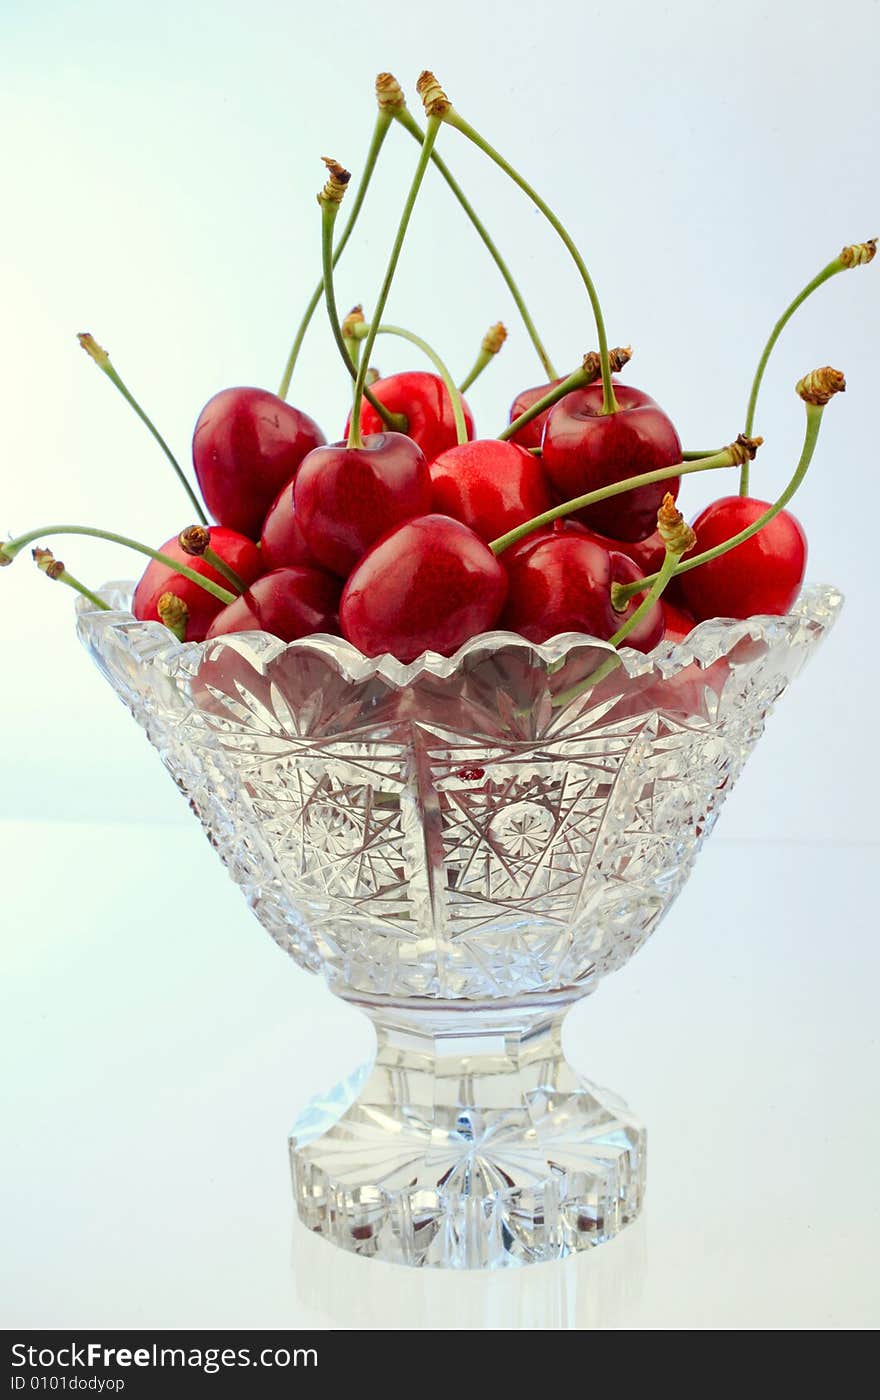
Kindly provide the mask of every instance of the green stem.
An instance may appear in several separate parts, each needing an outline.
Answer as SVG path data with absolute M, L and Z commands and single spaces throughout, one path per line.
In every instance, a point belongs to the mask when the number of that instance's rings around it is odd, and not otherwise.
M 458 388 L 461 394 L 465 393 L 479 377 L 488 365 L 496 356 L 492 353 L 481 350 L 476 359 L 470 371 L 461 382 Z
M 88 588 L 65 568 L 57 574 L 48 575 L 53 580 L 67 585 L 87 600 L 98 610 L 110 610 L 109 605 L 102 599 Z
M 510 292 L 521 318 L 548 379 L 558 378 L 557 373 L 541 340 L 524 300 L 510 271 L 496 245 L 442 158 L 432 151 L 431 160 L 465 213 L 496 265 Z M 424 136 L 417 122 L 406 107 L 396 110 L 394 115 L 407 132 L 419 143 L 424 142 Z
M 806 430 L 800 458 L 794 474 L 782 494 L 756 521 L 719 545 L 689 558 L 675 568 L 675 575 L 681 574 L 719 557 L 751 538 L 784 509 L 799 487 L 808 469 L 813 456 L 825 407 L 807 403 L 806 408 Z M 646 587 L 652 586 L 660 575 L 654 574 L 619 587 L 618 595 L 621 600 L 629 598 Z
M 608 641 L 616 648 L 634 629 L 661 595 L 672 577 L 681 558 L 681 554 L 666 550 L 663 563 L 649 590 L 637 608 Z
M 176 559 L 129 537 L 96 528 L 63 524 L 41 527 L 0 545 L 0 564 L 10 564 L 23 548 L 41 538 L 56 535 L 75 535 L 99 538 L 134 550 L 171 568 L 175 573 L 183 576 L 202 587 L 225 604 L 235 601 L 235 595 Z
M 682 461 L 690 461 L 699 460 L 715 454 L 720 449 L 712 449 L 710 450 L 698 450 L 682 451 Z
M 569 393 L 593 381 L 593 376 L 582 367 L 573 372 L 551 389 L 509 424 L 498 436 L 498 440 L 507 441 L 522 428 Z
M 91 336 L 83 334 L 79 336 L 80 343 L 102 371 L 114 385 L 147 428 L 165 455 L 186 492 L 201 523 L 207 525 L 207 519 L 202 506 L 189 481 L 167 443 L 143 409 L 130 392 L 113 365 L 106 351 L 96 344 Z
M 374 315 L 362 354 L 355 384 L 354 404 L 348 445 L 356 445 L 355 438 L 359 436 L 361 401 L 364 394 L 366 374 L 379 326 L 386 304 L 412 213 L 437 136 L 441 124 L 439 118 L 429 118 L 421 152 L 400 220 L 382 286 L 375 305 Z
M 551 523 L 576 511 L 627 491 L 675 477 L 702 471 L 731 466 L 734 460 L 728 448 L 712 457 L 688 464 L 680 463 L 631 477 L 614 483 L 563 503 L 516 527 L 490 543 L 489 548 L 497 555 L 536 529 Z M 651 581 L 640 580 L 638 591 L 648 586 Z
M 319 198 L 322 216 L 322 262 L 324 275 L 322 284 L 330 323 L 334 338 L 353 381 L 357 381 L 358 371 L 342 332 L 335 294 L 332 252 L 332 235 L 339 204 Z M 379 401 L 369 388 L 364 386 L 364 396 L 377 413 L 389 431 L 406 432 L 408 422 L 405 415 L 394 413 Z
M 667 550 L 662 568 L 657 575 L 654 583 L 639 605 L 616 632 L 608 640 L 608 644 L 616 649 L 634 629 L 660 597 L 674 573 L 681 555 Z M 553 697 L 551 704 L 554 708 L 562 707 L 595 685 L 620 665 L 620 659 L 617 655 L 609 657 L 590 675 Z
M 609 361 L 607 339 L 602 311 L 594 285 L 579 250 L 564 226 L 546 203 L 526 180 L 467 122 L 452 107 L 444 113 L 442 120 L 453 126 L 476 145 L 508 175 L 537 207 L 554 229 L 566 247 L 581 277 L 591 304 L 596 326 L 602 371 L 603 393 L 603 414 L 617 411 Z
M 383 143 L 391 122 L 390 114 L 379 110 L 371 142 L 367 155 L 362 176 L 345 226 L 333 253 L 333 267 L 337 263 L 354 229 Z M 295 337 L 287 362 L 278 393 L 282 399 L 287 397 L 292 376 L 307 330 L 324 292 L 323 279 L 312 294 Z
M 240 595 L 246 591 L 247 586 L 236 572 L 209 546 L 204 552 L 203 557 L 207 563 L 217 571 Z
M 417 335 L 398 326 L 383 323 L 378 326 L 377 335 L 389 335 L 401 338 L 416 346 L 433 364 L 444 384 L 450 397 L 456 430 L 457 441 L 460 446 L 468 441 L 468 433 L 462 400 L 461 391 L 456 385 L 445 363 L 426 341 Z
M 846 270 L 846 265 L 840 255 L 822 269 L 801 291 L 789 305 L 775 324 L 759 360 L 753 380 L 747 407 L 745 434 L 751 435 L 759 392 L 766 367 L 774 347 L 782 331 L 797 309 L 814 291 L 839 272 Z M 740 495 L 747 496 L 749 489 L 749 472 L 750 464 L 747 459 L 741 468 L 740 481 Z

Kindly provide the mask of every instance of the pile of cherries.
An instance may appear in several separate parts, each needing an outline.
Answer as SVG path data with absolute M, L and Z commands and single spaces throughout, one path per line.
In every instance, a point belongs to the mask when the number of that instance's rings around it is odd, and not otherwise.
M 196 642 L 242 631 L 263 630 L 287 642 L 314 634 L 341 635 L 368 657 L 388 653 L 407 663 L 428 651 L 449 655 L 478 633 L 501 627 L 538 643 L 570 631 L 614 642 L 622 629 L 626 645 L 648 652 L 664 638 L 681 640 L 700 619 L 785 613 L 800 591 L 807 554 L 805 534 L 793 514 L 746 492 L 748 461 L 761 441 L 744 435 L 722 453 L 684 453 L 675 425 L 651 397 L 614 377 L 629 359 L 629 350 L 609 351 L 595 299 L 599 347 L 569 379 L 556 376 L 515 396 L 502 438 L 476 438 L 471 412 L 447 374 L 415 370 L 369 381 L 357 359 L 358 338 L 340 341 L 327 242 L 323 293 L 356 390 L 344 439 L 329 445 L 314 419 L 271 391 L 249 387 L 223 389 L 206 404 L 195 425 L 191 458 L 208 517 L 164 542 L 136 586 L 132 608 L 137 619 L 164 621 L 181 641 Z M 657 526 L 662 501 L 670 510 L 682 474 L 712 457 L 711 465 L 745 465 L 742 493 L 714 500 L 694 520 L 686 549 L 692 557 L 711 551 L 712 558 L 690 569 L 669 556 L 669 536 Z M 419 83 L 427 116 L 417 189 L 440 124 L 456 126 L 497 156 L 457 115 L 430 74 Z M 842 376 L 825 369 L 797 386 L 810 411 L 843 386 Z M 330 178 L 319 199 L 329 230 L 348 181 L 347 171 L 329 161 Z M 377 87 L 381 111 L 413 124 L 394 79 L 382 74 Z M 875 244 L 845 249 L 833 271 L 871 260 Z M 80 337 L 92 355 L 134 403 L 92 337 Z M 71 582 L 63 566 L 44 550 L 34 552 L 46 572 Z M 793 306 L 775 329 L 756 378 L 746 434 L 767 355 Z M 355 327 L 369 354 L 375 335 L 365 323 Z M 9 562 L 31 532 L 0 552 L 0 562 Z M 769 514 L 768 520 L 742 542 L 723 547 Z M 387 280 L 389 285 L 407 223 L 402 222 Z M 515 178 L 540 207 L 546 208 L 520 177 Z

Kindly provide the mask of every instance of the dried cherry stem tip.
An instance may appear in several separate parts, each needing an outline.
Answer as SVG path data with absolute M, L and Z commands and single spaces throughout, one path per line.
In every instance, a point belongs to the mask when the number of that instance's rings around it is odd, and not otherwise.
M 405 96 L 400 84 L 393 74 L 384 72 L 377 75 L 375 82 L 375 91 L 377 103 L 380 110 L 395 115 L 406 106 Z
M 459 386 L 460 393 L 464 393 L 475 381 L 486 367 L 498 354 L 506 341 L 508 333 L 503 323 L 498 322 L 489 328 L 481 343 L 480 351 L 471 370 Z
M 97 610 L 109 610 L 109 605 L 101 598 L 68 572 L 63 562 L 56 559 L 52 551 L 46 548 L 37 547 L 32 550 L 32 556 L 38 568 L 42 571 L 52 580 L 64 583 L 89 601 Z M 12 562 L 8 560 L 3 562 Z
M 187 494 L 199 520 L 206 523 L 206 517 L 199 500 L 172 451 L 153 423 L 130 392 L 118 374 L 111 361 L 108 353 L 94 338 L 90 333 L 79 333 L 77 338 L 81 346 L 102 371 L 110 380 L 147 428 L 163 452 Z
M 186 554 L 197 557 L 201 557 L 223 577 L 240 594 L 246 592 L 246 586 L 240 577 L 213 549 L 210 544 L 210 528 L 200 525 L 192 525 L 181 531 L 178 537 L 178 543 Z
M 680 463 L 618 481 L 563 503 L 520 525 L 490 543 L 489 548 L 497 555 L 541 526 L 548 525 L 576 511 L 630 490 L 684 475 L 723 467 L 738 466 L 749 456 L 753 457 L 762 443 L 760 438 L 750 439 L 740 435 L 736 442 L 710 457 L 690 463 Z M 643 591 L 653 580 L 638 580 L 638 586 L 632 586 L 633 593 Z
M 332 158 L 321 157 L 328 171 L 328 178 L 322 190 L 317 197 L 319 203 L 329 202 L 337 204 L 341 203 L 351 178 L 351 174 Z
M 603 413 L 609 414 L 618 410 L 613 388 L 604 321 L 597 293 L 585 263 L 576 245 L 565 227 L 543 199 L 515 168 L 500 155 L 455 109 L 434 75 L 426 70 L 419 78 L 417 87 L 429 117 L 452 126 L 479 148 L 513 180 L 545 217 L 564 244 L 575 265 L 583 283 L 592 307 L 599 346 L 603 387 Z
M 594 350 L 584 356 L 581 366 L 566 377 L 509 424 L 499 435 L 499 440 L 505 441 L 509 439 L 523 427 L 571 392 L 594 382 L 601 377 L 601 358 Z M 632 348 L 627 346 L 615 348 L 609 351 L 608 359 L 612 373 L 618 373 L 632 358 Z
M 826 366 L 811 372 L 798 381 L 795 387 L 798 394 L 806 403 L 822 406 L 826 405 L 834 394 L 845 391 L 846 387 L 844 374 L 830 366 Z
M 175 636 L 180 642 L 184 642 L 186 638 L 186 631 L 189 618 L 189 610 L 184 600 L 170 590 L 160 595 L 157 604 L 157 610 L 160 620 Z

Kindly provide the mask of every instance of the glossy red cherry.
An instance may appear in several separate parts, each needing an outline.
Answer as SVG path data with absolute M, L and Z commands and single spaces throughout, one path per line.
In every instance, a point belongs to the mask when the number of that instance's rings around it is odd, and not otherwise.
M 266 631 L 287 642 L 316 633 L 339 635 L 338 612 L 341 582 L 321 569 L 305 567 L 288 567 L 275 570 L 262 576 L 242 595 L 215 615 L 207 634 L 207 639 L 242 631 Z
M 664 621 L 663 641 L 682 642 L 693 629 L 696 624 L 695 619 L 683 610 L 666 601 L 665 592 L 660 601 L 663 613 Z
M 797 597 L 804 575 L 807 556 L 807 543 L 804 531 L 795 517 L 784 509 L 751 538 L 723 555 L 680 575 L 679 581 L 685 606 L 699 620 L 715 617 L 742 619 L 758 615 L 781 615 L 788 611 Z M 755 522 L 769 508 L 769 503 L 749 497 L 729 496 L 711 503 L 693 522 L 697 543 L 692 553 L 697 554 L 721 544 Z
M 508 423 L 511 423 L 529 409 L 535 403 L 563 381 L 559 378 L 547 383 L 521 391 L 514 400 L 509 411 Z M 508 441 L 516 443 L 525 449 L 541 446 L 542 436 L 547 419 L 551 410 L 547 409 L 517 431 Z
M 257 539 L 265 513 L 284 484 L 292 477 L 306 454 L 327 440 L 314 420 L 268 391 L 240 386 L 219 392 L 206 404 L 196 423 L 192 447 L 193 461 L 202 496 L 210 513 L 223 524 Z
M 625 554 L 639 565 L 645 575 L 655 572 L 661 567 L 665 556 L 665 545 L 657 528 L 651 534 L 642 540 L 628 541 L 613 538 L 588 528 L 586 532 L 593 541 L 610 552 L 619 552 Z
M 380 402 L 392 412 L 404 414 L 408 420 L 407 435 L 419 445 L 429 463 L 442 452 L 456 444 L 457 437 L 450 395 L 440 376 L 428 372 L 408 371 L 377 380 L 370 388 Z M 377 412 L 365 401 L 361 401 L 361 434 L 377 434 L 385 431 L 384 425 Z M 465 421 L 469 438 L 473 437 L 474 423 L 469 408 L 463 403 Z M 346 425 L 346 438 L 350 428 L 350 415 Z
M 491 439 L 471 442 L 448 449 L 430 465 L 434 511 L 462 521 L 487 541 L 494 540 L 512 528 L 548 510 L 552 503 L 549 486 L 540 461 L 522 448 L 511 443 Z
M 525 536 L 521 540 L 505 549 L 501 557 L 505 568 L 509 568 L 513 561 L 523 556 L 542 541 L 563 536 L 578 536 L 596 541 L 598 537 L 570 516 L 559 518 L 550 524 L 538 527 Z
M 625 384 L 614 385 L 619 411 L 612 414 L 602 414 L 602 386 L 598 382 L 567 395 L 550 411 L 543 437 L 543 464 L 549 478 L 563 499 L 570 499 L 638 474 L 671 466 L 681 461 L 681 445 L 675 428 L 660 407 L 644 393 Z M 632 541 L 646 538 L 655 530 L 658 508 L 667 491 L 677 496 L 678 478 L 673 478 L 623 493 L 578 512 L 578 518 L 591 528 L 616 539 Z
M 294 509 L 294 480 L 290 480 L 282 489 L 270 507 L 263 523 L 260 541 L 261 552 L 266 570 L 274 570 L 285 566 L 302 565 L 314 565 L 315 561 L 309 550 Z
M 186 605 L 188 612 L 185 641 L 202 641 L 214 617 L 224 606 L 222 601 L 195 583 L 155 560 L 151 560 L 135 589 L 132 606 L 133 616 L 142 621 L 159 621 L 158 601 L 166 591 L 177 595 Z M 257 579 L 263 569 L 262 555 L 252 540 L 224 526 L 210 526 L 210 547 L 239 577 L 246 586 Z M 181 547 L 176 535 L 160 547 L 161 551 L 228 590 L 230 584 L 202 557 L 189 555 Z
M 399 433 L 380 433 L 365 438 L 360 448 L 347 448 L 343 443 L 316 449 L 304 460 L 294 483 L 294 508 L 309 550 L 317 563 L 345 578 L 374 542 L 396 525 L 431 510 L 432 491 L 430 475 L 423 453 L 412 439 Z
M 629 583 L 641 576 L 638 567 L 624 555 L 607 552 L 586 538 L 573 533 L 544 539 L 530 549 L 510 550 L 501 555 L 509 580 L 508 598 L 498 625 L 539 643 L 566 632 L 580 632 L 607 641 L 637 608 L 642 596 L 634 598 L 623 613 L 613 609 L 610 589 L 614 582 Z M 658 602 L 627 637 L 624 645 L 649 652 L 663 636 L 663 614 Z
M 407 663 L 429 650 L 449 656 L 472 637 L 495 626 L 503 605 L 507 586 L 504 569 L 482 540 L 463 523 L 434 513 L 407 522 L 381 539 L 355 569 L 344 588 L 340 609 L 342 634 L 368 657 L 388 653 Z

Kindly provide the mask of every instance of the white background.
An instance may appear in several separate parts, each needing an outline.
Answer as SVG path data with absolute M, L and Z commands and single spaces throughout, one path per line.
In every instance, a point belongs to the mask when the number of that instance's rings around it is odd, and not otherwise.
M 412 98 L 419 69 L 433 66 L 459 110 L 516 162 L 565 218 L 596 278 L 612 342 L 635 346 L 627 379 L 651 392 L 674 418 L 686 447 L 727 443 L 741 427 L 753 366 L 771 325 L 789 298 L 845 244 L 880 232 L 876 79 L 880 7 L 866 0 L 833 11 L 824 0 L 586 4 L 371 3 L 115 3 L 6 0 L 0 15 L 3 157 L 0 530 L 16 534 L 45 520 L 100 524 L 159 544 L 189 521 L 187 502 L 150 437 L 75 343 L 76 331 L 91 330 L 186 463 L 192 426 L 205 399 L 230 383 L 277 385 L 300 309 L 318 277 L 320 155 L 333 154 L 357 174 L 373 123 L 372 78 L 381 68 L 394 70 Z M 781 707 L 722 818 L 717 840 L 796 843 L 813 873 L 845 843 L 858 849 L 833 917 L 843 941 L 850 921 L 867 918 L 870 842 L 877 841 L 877 433 L 880 260 L 824 286 L 786 331 L 768 372 L 756 424 L 767 442 L 752 472 L 755 491 L 772 498 L 787 480 L 799 451 L 804 413 L 792 385 L 808 369 L 828 362 L 845 370 L 849 392 L 829 406 L 814 466 L 795 508 L 811 539 L 810 578 L 839 584 L 849 601 L 835 634 Z M 71 596 L 38 576 L 26 555 L 0 575 L 3 674 L 0 737 L 5 818 L 180 825 L 174 868 L 161 874 L 185 890 L 193 868 L 223 883 L 193 855 L 200 837 L 157 760 L 74 640 Z M 426 336 L 462 375 L 488 325 L 501 317 L 512 331 L 506 348 L 469 397 L 482 433 L 498 432 L 515 391 L 543 377 L 503 285 L 439 179 L 427 179 L 387 314 Z M 570 367 L 595 343 L 588 304 L 558 242 L 525 200 L 451 130 L 439 146 L 502 244 L 557 364 Z M 395 127 L 337 285 L 341 305 L 374 298 L 415 157 L 415 145 Z M 317 318 L 290 395 L 336 437 L 344 420 L 347 383 L 323 323 Z M 4 887 L 35 878 L 46 917 L 60 917 L 66 893 L 38 875 L 43 828 L 33 822 L 0 850 Z M 111 546 L 59 539 L 55 551 L 87 582 L 134 575 L 139 564 Z M 385 373 L 414 363 L 407 350 L 387 341 L 375 357 Z M 22 914 L 3 928 L 18 955 L 28 934 Z M 100 836 L 88 842 L 90 879 L 103 879 Z M 682 498 L 696 509 L 715 487 L 690 482 Z M 816 956 L 826 945 L 826 927 L 803 929 Z M 726 878 L 748 883 L 738 856 Z

